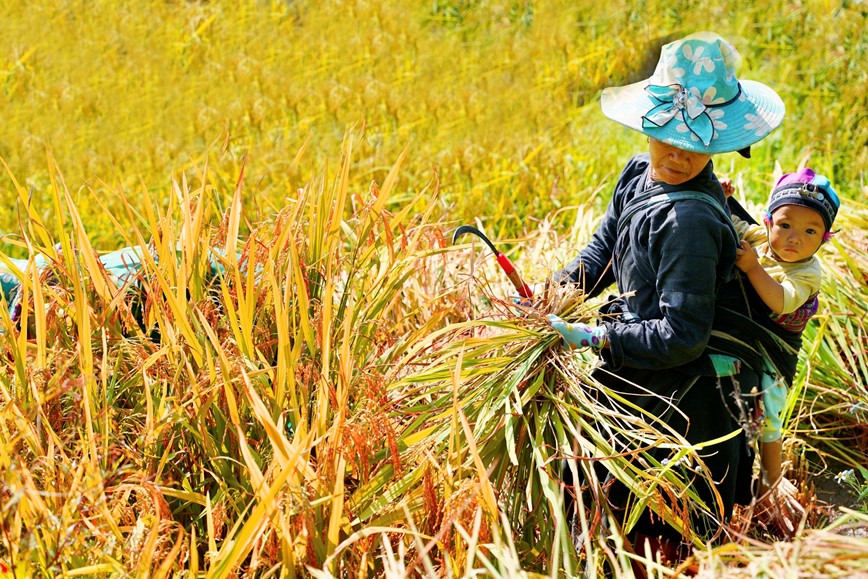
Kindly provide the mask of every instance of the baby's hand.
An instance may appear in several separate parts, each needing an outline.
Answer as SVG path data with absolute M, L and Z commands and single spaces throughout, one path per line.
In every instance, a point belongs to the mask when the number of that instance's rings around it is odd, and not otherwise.
M 742 240 L 740 243 L 740 247 L 737 251 L 737 255 L 735 264 L 738 269 L 745 273 L 747 273 L 759 265 L 758 259 L 756 254 L 747 241 Z
M 735 191 L 734 184 L 730 178 L 723 178 L 719 180 L 719 181 L 723 189 L 724 194 L 727 198 L 733 195 Z

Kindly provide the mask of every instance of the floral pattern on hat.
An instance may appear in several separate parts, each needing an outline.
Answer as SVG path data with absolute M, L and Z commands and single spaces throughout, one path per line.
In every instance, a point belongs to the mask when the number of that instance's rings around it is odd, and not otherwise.
M 710 57 L 703 55 L 706 47 L 699 46 L 694 53 L 692 46 L 686 44 L 683 49 L 683 54 L 687 60 L 693 63 L 693 74 L 696 75 L 701 74 L 703 69 L 710 73 L 713 72 L 716 65 Z
M 754 131 L 754 134 L 759 137 L 763 137 L 770 133 L 775 128 L 769 124 L 767 120 L 757 115 L 747 113 L 744 118 L 747 122 L 743 125 L 746 131 Z
M 765 137 L 783 121 L 784 104 L 774 91 L 758 82 L 737 79 L 736 68 L 740 61 L 740 55 L 728 41 L 713 33 L 703 31 L 663 46 L 654 74 L 645 81 L 622 87 L 604 89 L 601 101 L 604 114 L 614 120 L 656 139 L 686 150 L 711 154 L 715 153 L 742 150 Z
M 724 130 L 727 128 L 727 124 L 721 120 L 725 115 L 725 111 L 718 109 L 712 109 L 708 111 L 708 115 L 711 120 L 714 131 L 712 138 L 718 134 L 718 130 Z M 675 128 L 676 132 L 688 134 L 691 140 L 698 143 L 701 139 L 695 134 L 694 134 L 684 121 L 679 121 Z

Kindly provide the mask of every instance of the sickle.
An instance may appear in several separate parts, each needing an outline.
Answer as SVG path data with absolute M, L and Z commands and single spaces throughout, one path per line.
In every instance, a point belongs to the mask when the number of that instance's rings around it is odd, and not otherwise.
M 462 225 L 455 230 L 452 239 L 452 243 L 455 244 L 457 239 L 462 235 L 466 233 L 471 233 L 482 239 L 494 253 L 498 263 L 501 268 L 506 274 L 521 297 L 531 298 L 533 293 L 529 286 L 524 282 L 512 262 L 503 253 L 496 249 L 493 243 L 479 230 L 472 226 L 466 225 Z

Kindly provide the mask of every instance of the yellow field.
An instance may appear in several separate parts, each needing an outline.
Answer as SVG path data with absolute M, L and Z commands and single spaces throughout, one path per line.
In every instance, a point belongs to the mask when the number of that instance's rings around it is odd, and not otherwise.
M 582 521 L 581 536 L 570 536 L 563 517 L 559 460 L 581 438 L 646 505 L 675 526 L 696 503 L 688 476 L 643 454 L 630 461 L 587 427 L 612 420 L 588 393 L 588 353 L 568 356 L 541 313 L 517 314 L 508 284 L 481 246 L 449 244 L 455 224 L 479 222 L 510 254 L 529 281 L 541 281 L 591 235 L 624 160 L 646 146 L 644 138 L 603 118 L 598 101 L 602 88 L 640 80 L 651 74 L 662 42 L 707 28 L 733 41 L 744 57 L 739 76 L 764 82 L 779 92 L 789 110 L 783 126 L 754 148 L 750 161 L 729 153 L 715 157 L 717 173 L 731 176 L 753 210 L 761 207 L 774 173 L 807 164 L 830 177 L 843 198 L 839 234 L 821 251 L 825 272 L 821 310 L 806 331 L 797 379 L 787 402 L 787 475 L 799 484 L 809 515 L 790 541 L 748 509 L 733 518 L 730 539 L 708 546 L 686 528 L 695 550 L 689 562 L 705 577 L 861 575 L 868 573 L 868 327 L 868 208 L 865 203 L 868 162 L 868 6 L 862 0 L 784 2 L 687 0 L 618 2 L 504 0 L 344 1 L 39 0 L 0 4 L 0 158 L 3 162 L 0 266 L 21 281 L 21 323 L 0 304 L 0 577 L 405 577 L 632 575 L 631 557 L 658 578 L 685 572 L 629 553 L 618 533 L 597 521 Z M 136 281 L 118 289 L 94 253 L 128 245 L 148 246 Z M 599 305 L 572 295 L 547 297 L 543 307 L 588 320 Z M 636 432 L 681 458 L 693 452 L 677 437 L 644 424 Z M 813 500 L 826 484 L 844 491 L 831 506 Z M 47 267 L 7 259 L 38 254 Z
M 868 161 L 865 115 L 868 84 L 863 2 L 744 2 L 731 9 L 714 2 L 609 2 L 604 15 L 592 0 L 543 2 L 470 0 L 378 3 L 359 1 L 77 2 L 36 0 L 24 8 L 8 2 L 2 10 L 0 67 L 4 92 L 0 155 L 28 188 L 39 211 L 48 213 L 46 149 L 53 155 L 98 246 L 112 248 L 121 242 L 100 216 L 97 197 L 111 208 L 119 188 L 133 196 L 142 185 L 163 196 L 171 176 L 192 175 L 208 161 L 211 182 L 223 196 L 230 192 L 242 164 L 246 164 L 248 188 L 257 183 L 253 204 L 264 217 L 283 205 L 290 193 L 336 163 L 345 132 L 365 128 L 355 155 L 354 188 L 364 190 L 372 179 L 380 181 L 405 147 L 409 148 L 399 187 L 414 192 L 438 178 L 444 195 L 442 212 L 451 219 L 478 218 L 517 234 L 529 217 L 541 218 L 554 208 L 581 202 L 609 180 L 625 158 L 645 146 L 641 138 L 603 118 L 597 102 L 601 88 L 646 78 L 653 68 L 661 42 L 696 30 L 711 29 L 733 41 L 744 57 L 740 76 L 765 82 L 781 94 L 789 110 L 783 127 L 757 147 L 750 163 L 726 154 L 717 161 L 725 173 L 743 173 L 750 194 L 763 198 L 776 160 L 787 169 L 807 160 L 846 191 L 860 186 Z M 0 230 L 17 230 L 17 212 L 8 210 L 0 219 Z M 10 209 L 16 205 L 7 181 L 3 200 Z M 308 152 L 299 163 L 293 160 L 306 142 Z

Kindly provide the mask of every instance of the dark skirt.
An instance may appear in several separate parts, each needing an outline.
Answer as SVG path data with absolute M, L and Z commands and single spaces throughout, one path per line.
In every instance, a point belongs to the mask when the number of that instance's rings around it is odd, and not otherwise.
M 675 370 L 651 371 L 621 368 L 615 376 L 604 364 L 593 373 L 595 379 L 658 418 L 693 445 L 724 437 L 736 431 L 737 435 L 698 451 L 702 464 L 692 463 L 687 469 L 703 469 L 714 482 L 714 491 L 704 477 L 682 469 L 686 476 L 694 478 L 693 488 L 710 511 L 704 512 L 692 505 L 688 507 L 692 529 L 707 539 L 712 539 L 731 516 L 734 504 L 748 504 L 752 496 L 751 486 L 754 455 L 750 439 L 746 431 L 751 429 L 754 404 L 752 389 L 759 386 L 759 376 L 753 371 L 745 367 L 740 374 L 731 377 L 689 376 Z M 606 495 L 610 507 L 617 518 L 623 515 L 630 498 L 627 488 L 608 473 L 603 462 L 595 463 L 598 478 L 605 481 Z M 679 533 L 646 508 L 633 531 L 652 537 L 661 536 L 669 540 L 681 539 Z M 663 461 L 671 454 L 671 450 L 658 448 L 650 451 L 656 460 Z M 571 487 L 570 469 L 564 468 L 565 483 Z M 621 451 L 629 451 L 631 444 L 626 441 L 616 441 L 622 446 Z M 568 495 L 566 508 L 575 509 Z M 683 503 L 679 511 L 686 511 Z

